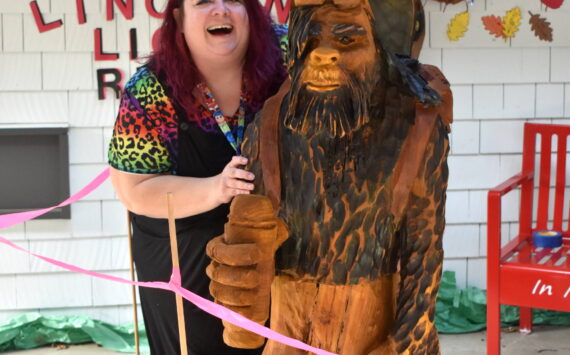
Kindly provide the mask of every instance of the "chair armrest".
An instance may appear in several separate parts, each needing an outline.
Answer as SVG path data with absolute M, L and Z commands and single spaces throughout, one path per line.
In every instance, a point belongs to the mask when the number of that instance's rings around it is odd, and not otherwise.
M 526 174 L 518 173 L 495 187 L 488 192 L 487 227 L 487 250 L 488 270 L 492 270 L 492 265 L 498 267 L 499 261 L 501 254 L 501 198 L 509 192 L 521 185 L 525 182 L 533 179 L 534 174 L 531 172 Z
M 534 174 L 532 172 L 525 174 L 519 173 L 511 177 L 500 184 L 493 188 L 489 192 L 489 196 L 498 194 L 498 198 L 506 194 L 526 181 L 532 179 Z

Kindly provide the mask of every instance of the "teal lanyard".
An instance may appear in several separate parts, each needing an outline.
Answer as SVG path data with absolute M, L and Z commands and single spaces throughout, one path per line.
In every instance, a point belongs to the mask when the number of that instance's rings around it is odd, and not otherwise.
M 198 83 L 197 88 L 203 92 L 206 100 L 206 105 L 208 109 L 212 114 L 220 129 L 226 138 L 228 142 L 236 152 L 237 156 L 241 155 L 241 144 L 243 140 L 245 121 L 245 105 L 246 101 L 242 92 L 240 96 L 240 101 L 238 122 L 237 133 L 237 137 L 234 137 L 228 124 L 222 112 L 213 95 L 205 83 Z

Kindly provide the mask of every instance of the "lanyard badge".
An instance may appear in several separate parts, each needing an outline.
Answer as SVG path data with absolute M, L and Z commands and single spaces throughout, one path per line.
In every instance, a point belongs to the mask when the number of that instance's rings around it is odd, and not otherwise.
M 246 100 L 242 92 L 240 96 L 240 103 L 238 115 L 237 137 L 234 137 L 228 124 L 222 112 L 213 95 L 205 83 L 200 83 L 196 86 L 204 94 L 208 110 L 212 113 L 213 117 L 229 143 L 236 152 L 237 155 L 241 155 L 241 144 L 243 140 L 245 121 L 245 108 Z

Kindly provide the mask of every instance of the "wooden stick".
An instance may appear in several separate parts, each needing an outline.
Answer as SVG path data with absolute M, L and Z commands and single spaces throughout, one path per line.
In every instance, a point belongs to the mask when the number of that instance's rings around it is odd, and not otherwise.
M 140 355 L 140 338 L 138 326 L 137 300 L 136 293 L 136 286 L 132 284 L 132 301 L 133 307 L 134 329 L 134 335 L 136 355 Z M 127 215 L 128 237 L 129 252 L 130 262 L 130 273 L 131 281 L 135 281 L 133 252 L 132 241 L 131 217 L 131 213 L 127 210 Z
M 179 260 L 177 241 L 175 222 L 172 198 L 172 193 L 168 191 L 167 195 L 168 213 L 168 217 L 170 238 L 172 261 L 173 268 L 180 269 Z M 181 355 L 186 355 L 188 354 L 187 350 L 186 333 L 185 323 L 182 297 L 176 293 L 176 303 L 178 324 L 179 332 Z

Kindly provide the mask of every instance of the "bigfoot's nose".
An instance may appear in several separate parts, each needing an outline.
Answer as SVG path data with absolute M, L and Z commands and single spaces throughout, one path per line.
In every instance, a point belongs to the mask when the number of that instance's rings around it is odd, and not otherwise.
M 310 60 L 312 64 L 317 66 L 335 64 L 339 57 L 339 53 L 336 49 L 328 48 L 318 47 L 311 52 L 310 56 Z

